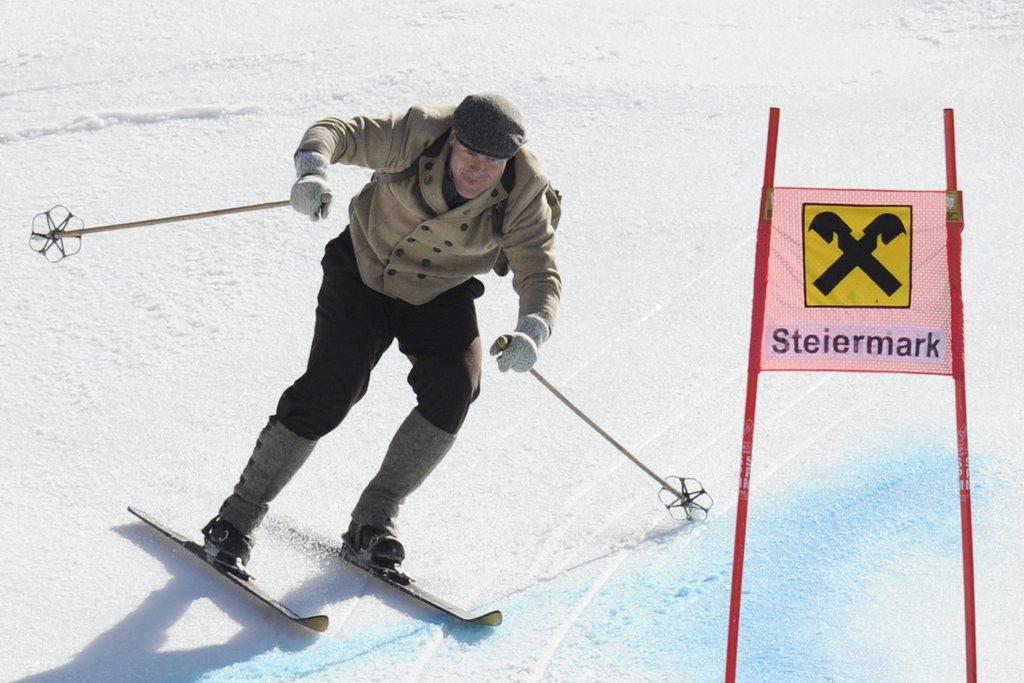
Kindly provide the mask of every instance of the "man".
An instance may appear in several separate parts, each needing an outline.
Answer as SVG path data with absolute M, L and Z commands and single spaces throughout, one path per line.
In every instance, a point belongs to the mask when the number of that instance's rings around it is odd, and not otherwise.
M 326 178 L 329 163 L 352 164 L 374 169 L 374 177 L 350 203 L 348 228 L 326 246 L 314 334 L 306 371 L 281 397 L 233 491 L 203 531 L 208 556 L 243 573 L 253 545 L 252 533 L 262 520 L 270 503 L 307 459 L 319 439 L 336 427 L 366 391 L 371 370 L 394 339 L 413 365 L 408 377 L 418 404 L 395 433 L 379 470 L 354 507 L 350 526 L 342 538 L 345 554 L 362 565 L 396 569 L 405 556 L 394 527 L 399 506 L 425 479 L 451 447 L 480 385 L 482 355 L 474 304 L 485 288 L 473 275 L 489 272 L 500 256 L 506 257 L 520 301 L 517 327 L 490 348 L 501 370 L 528 371 L 537 359 L 537 348 L 547 340 L 557 314 L 561 284 L 555 260 L 552 209 L 547 200 L 548 180 L 536 157 L 524 146 L 525 130 L 520 112 L 500 94 L 468 95 L 458 106 L 417 106 L 385 118 L 323 119 L 307 130 L 294 157 L 298 178 L 291 191 L 291 206 L 315 220 L 328 217 L 333 198 Z

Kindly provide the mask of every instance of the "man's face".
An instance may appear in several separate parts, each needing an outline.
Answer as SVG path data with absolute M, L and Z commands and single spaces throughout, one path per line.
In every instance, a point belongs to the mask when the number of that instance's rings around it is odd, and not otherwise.
M 476 153 L 467 149 L 460 144 L 453 133 L 451 137 L 451 143 L 452 151 L 450 161 L 451 170 L 457 191 L 463 197 L 470 199 L 475 198 L 498 181 L 505 169 L 507 159 L 497 159 Z

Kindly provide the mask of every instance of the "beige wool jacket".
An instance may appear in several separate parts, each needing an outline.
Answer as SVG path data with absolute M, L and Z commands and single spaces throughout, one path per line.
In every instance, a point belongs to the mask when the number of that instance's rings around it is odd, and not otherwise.
M 515 164 L 515 182 L 509 194 L 499 180 L 492 188 L 455 209 L 448 208 L 441 190 L 450 149 L 448 141 L 436 157 L 421 156 L 428 147 L 451 128 L 454 105 L 415 105 L 407 111 L 382 118 L 356 117 L 347 121 L 331 117 L 319 121 L 307 130 L 297 150 L 318 151 L 333 163 L 357 165 L 385 173 L 398 173 L 418 162 L 418 173 L 393 182 L 370 182 L 353 198 L 349 209 L 350 231 L 362 280 L 372 289 L 415 305 L 422 304 L 476 275 L 486 273 L 494 266 L 501 246 L 506 250 L 513 277 L 513 287 L 519 296 L 519 315 L 540 314 L 553 328 L 560 300 L 561 283 L 557 267 L 551 213 L 544 194 L 549 180 L 535 155 L 525 147 L 508 163 Z M 493 206 L 509 197 L 501 235 L 492 234 Z

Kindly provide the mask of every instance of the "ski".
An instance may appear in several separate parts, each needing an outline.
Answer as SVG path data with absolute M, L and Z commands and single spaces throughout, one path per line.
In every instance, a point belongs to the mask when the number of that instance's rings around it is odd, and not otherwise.
M 345 554 L 340 544 L 314 531 L 298 529 L 278 523 L 271 523 L 273 529 L 283 536 L 290 537 L 318 554 L 343 560 L 350 566 L 381 581 L 394 589 L 439 612 L 459 622 L 484 626 L 496 626 L 502 624 L 502 611 L 494 610 L 475 615 L 451 603 L 423 588 L 407 575 L 399 571 L 378 569 L 365 567 L 351 559 Z
M 336 548 L 337 556 L 352 566 L 376 578 L 386 584 L 424 604 L 460 622 L 486 626 L 496 626 L 502 624 L 502 613 L 498 610 L 494 610 L 477 615 L 472 614 L 452 604 L 419 586 L 412 578 L 401 572 L 393 570 L 383 570 L 364 567 L 343 554 L 340 548 Z
M 188 551 L 234 584 L 290 620 L 295 623 L 315 631 L 321 632 L 327 629 L 329 621 L 327 615 L 301 616 L 266 593 L 255 581 L 251 575 L 242 575 L 223 565 L 212 562 L 208 559 L 203 546 L 162 524 L 149 514 L 136 508 L 129 506 L 128 511 L 170 540 Z

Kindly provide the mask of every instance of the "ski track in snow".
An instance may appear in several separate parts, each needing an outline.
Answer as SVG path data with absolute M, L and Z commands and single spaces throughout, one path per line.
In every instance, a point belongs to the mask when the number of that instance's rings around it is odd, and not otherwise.
M 197 106 L 179 108 L 167 111 L 112 111 L 81 115 L 66 123 L 7 132 L 0 132 L 0 145 L 50 136 L 101 130 L 125 124 L 136 125 L 145 125 L 163 123 L 172 121 L 205 120 L 212 121 L 231 117 L 253 115 L 261 113 L 262 109 L 256 106 L 231 107 L 227 106 Z
M 748 236 L 735 245 L 729 252 L 709 265 L 705 269 L 681 286 L 678 292 L 671 297 L 660 303 L 633 323 L 632 328 L 635 329 L 664 311 L 665 307 L 678 299 L 711 272 L 747 248 L 754 240 L 756 236 Z M 571 373 L 567 377 L 564 384 L 566 384 L 590 366 L 590 364 L 605 354 L 621 342 L 622 338 L 626 336 L 627 332 L 622 332 L 608 341 L 607 344 L 581 364 Z
M 553 551 L 570 528 L 576 516 L 584 512 L 572 512 L 577 509 L 576 503 L 616 473 L 627 460 L 620 454 L 616 454 L 617 459 L 616 464 L 605 472 L 599 480 L 590 476 L 573 488 L 560 507 L 558 516 L 562 518 L 568 514 L 569 519 L 558 527 L 556 533 L 550 535 L 544 545 L 544 550 Z M 751 242 L 753 238 L 747 238 L 684 284 L 677 294 L 658 304 L 634 323 L 630 331 L 634 331 L 653 318 L 668 310 L 671 304 L 682 296 L 722 264 L 733 258 L 735 254 Z M 597 352 L 589 357 L 567 376 L 563 383 L 567 385 L 597 360 L 614 348 L 621 345 L 627 333 L 622 333 Z M 639 455 L 645 446 L 656 439 L 687 414 L 677 415 L 674 421 L 667 423 L 663 429 L 641 443 L 634 455 Z M 541 553 L 529 573 L 538 577 L 543 576 L 542 565 L 552 559 Z M 740 377 L 745 375 L 745 370 L 736 371 L 727 381 L 715 387 L 715 393 L 722 391 Z M 599 434 L 594 437 L 604 443 Z M 609 449 L 614 448 L 609 444 L 605 444 Z M 570 418 L 577 419 L 573 414 Z
M 566 517 L 566 512 L 570 512 L 566 521 L 545 541 L 544 550 L 548 551 L 548 560 L 543 559 L 544 552 L 538 559 L 530 573 L 540 578 L 544 576 L 540 569 L 542 563 L 553 559 L 553 551 L 572 527 L 577 515 L 584 512 L 570 513 L 576 508 L 576 502 L 604 483 L 620 470 L 628 462 L 622 457 L 601 478 L 587 477 L 584 483 L 575 487 L 559 510 L 559 518 Z M 538 681 L 549 665 L 560 644 L 570 630 L 602 588 L 628 557 L 628 553 L 623 551 L 592 587 L 558 630 L 545 650 L 533 679 Z M 741 251 L 752 241 L 751 237 L 744 240 L 683 285 L 678 294 L 663 302 L 642 317 L 633 325 L 634 329 L 669 308 L 672 302 L 682 296 L 723 263 L 734 257 L 735 252 Z M 622 342 L 623 334 L 611 341 L 568 376 L 566 384 L 582 372 L 598 358 Z M 639 458 L 645 447 L 670 429 L 682 416 L 677 416 L 676 420 L 668 423 L 642 442 L 634 452 Z M 721 391 L 747 375 L 745 369 L 736 372 L 715 391 Z M 823 377 L 805 395 L 809 395 L 828 379 Z M 654 525 L 648 525 L 644 533 L 649 534 Z
M 538 577 L 538 582 L 504 594 L 505 600 L 513 594 L 528 592 L 541 582 L 554 580 L 580 566 L 612 557 L 610 564 L 588 588 L 585 594 L 555 631 L 533 668 L 528 680 L 541 680 L 562 643 L 602 590 L 630 557 L 630 552 L 642 546 L 642 541 L 614 549 L 609 554 L 585 559 L 577 555 L 577 563 L 557 574 L 539 571 L 540 558 L 530 573 Z M 799 396 L 763 422 L 763 430 L 806 401 L 831 379 L 830 374 L 821 376 Z M 559 516 L 573 508 L 574 502 L 606 481 L 627 463 L 621 459 L 599 479 L 588 478 L 586 485 L 578 486 L 563 505 Z M 430 644 L 429 652 L 424 654 L 413 678 L 421 680 L 430 661 L 445 641 L 443 633 Z M 808 444 L 792 453 L 761 476 L 759 480 L 764 483 L 793 462 L 811 446 Z M 544 549 L 549 550 L 557 546 L 559 541 L 573 526 L 576 517 L 571 515 L 545 543 Z M 654 441 L 671 428 L 674 422 L 665 425 L 642 442 L 635 454 L 639 457 L 646 445 Z M 664 512 L 651 517 L 641 536 L 647 536 L 664 517 Z M 816 433 L 821 440 L 842 421 L 837 418 Z M 735 499 L 722 508 L 716 503 L 717 510 L 713 513 L 720 516 L 735 507 Z M 731 384 L 747 375 L 745 370 L 735 372 L 726 384 Z M 693 455 L 710 449 L 711 443 Z M 580 367 L 571 377 L 582 371 Z M 619 514 L 626 515 L 629 511 L 625 510 Z
M 578 563 L 563 569 L 561 574 L 542 576 L 534 584 L 510 591 L 495 600 L 500 603 L 517 594 L 529 593 L 541 584 L 559 579 L 585 564 L 611 559 L 608 565 L 595 580 L 588 585 L 585 593 L 554 632 L 537 659 L 530 667 L 526 679 L 536 681 L 543 678 L 565 639 L 572 631 L 608 583 L 631 557 L 631 552 L 645 546 L 643 539 L 637 542 L 624 544 L 601 556 L 582 559 L 577 555 Z M 820 378 L 797 398 L 764 421 L 763 428 L 778 420 L 805 401 L 830 380 L 827 375 Z M 763 484 L 798 460 L 800 455 L 809 449 L 816 439 L 809 439 L 806 445 L 796 450 L 759 476 L 759 483 Z M 430 662 L 445 642 L 444 633 L 439 633 L 419 662 L 412 679 L 423 680 Z M 650 514 L 642 535 L 645 539 L 664 518 L 664 513 Z M 815 435 L 820 440 L 839 425 L 844 418 L 838 418 L 823 426 Z M 722 516 L 736 505 L 734 496 L 727 505 L 716 504 L 716 516 Z M 689 545 L 701 536 L 699 527 L 685 543 Z M 663 430 L 645 440 L 645 444 L 657 439 Z M 624 463 L 619 463 L 612 470 L 618 470 Z M 630 510 L 624 510 L 621 515 L 628 515 Z M 736 377 L 746 375 L 744 371 Z
M 591 585 L 582 599 L 569 614 L 564 622 L 558 627 L 537 661 L 533 666 L 533 671 L 528 680 L 538 681 L 542 679 L 559 647 L 566 636 L 595 598 L 627 558 L 628 554 L 624 552 L 620 552 L 605 571 Z
M 554 577 L 540 568 L 554 559 L 554 552 L 581 512 L 571 512 L 578 507 L 574 504 L 622 469 L 627 460 L 623 456 L 599 478 L 589 477 L 581 484 L 576 486 L 560 507 L 558 517 L 565 520 L 556 529 L 555 533 L 549 534 L 533 566 L 528 573 L 540 580 Z M 748 246 L 753 241 L 753 237 L 748 237 L 736 244 L 727 252 L 709 264 L 700 272 L 685 282 L 673 296 L 658 304 L 633 323 L 629 330 L 635 330 L 656 317 L 710 274 Z M 607 571 L 599 582 L 591 587 L 586 596 L 559 630 L 543 657 L 543 664 L 537 678 L 542 675 L 559 644 L 591 601 L 626 558 L 626 551 L 618 551 L 619 558 Z M 589 357 L 564 379 L 567 384 L 613 348 L 620 345 L 628 333 L 624 332 Z M 413 678 L 422 678 L 431 659 L 444 643 L 443 633 L 432 645 L 419 666 Z M 677 417 L 642 442 L 634 453 L 639 457 L 646 445 L 656 440 L 684 416 Z M 717 393 L 746 375 L 744 370 L 735 372 L 725 383 L 715 388 Z M 537 580 L 532 585 L 506 593 L 506 597 L 537 585 Z M 652 528 L 649 524 L 644 533 L 649 533 Z M 583 561 L 577 556 L 577 567 Z
M 343 616 L 340 620 L 333 618 L 331 620 L 331 627 L 337 629 L 338 632 L 342 632 L 353 617 L 356 611 L 363 599 L 367 588 L 369 579 L 365 579 L 362 583 L 361 587 L 356 596 L 351 599 L 351 605 L 345 612 Z
M 621 552 L 611 565 L 590 588 L 585 596 L 554 635 L 537 665 L 538 669 L 530 679 L 539 681 L 550 664 L 561 643 L 601 590 L 629 557 L 628 552 Z M 764 422 L 768 424 L 780 418 L 817 390 L 828 381 L 829 377 L 822 377 L 798 399 Z M 805 446 L 780 462 L 769 470 L 767 474 L 760 477 L 761 481 L 766 481 L 797 459 L 797 457 L 810 446 Z M 839 424 L 840 420 L 836 419 L 818 433 L 820 438 Z M 727 511 L 736 505 L 734 501 L 723 511 Z M 648 525 L 646 531 L 649 535 L 654 525 Z
M 628 464 L 632 467 L 636 466 L 623 457 L 618 459 L 598 477 L 589 477 L 582 483 L 576 486 L 560 508 L 558 516 L 566 520 L 553 533 L 549 534 L 539 555 L 530 573 L 542 580 L 553 578 L 560 570 L 553 565 L 555 550 L 560 547 L 566 535 L 576 527 L 576 522 L 585 512 L 577 503 L 587 495 L 597 489 L 604 489 L 608 482 Z M 640 458 L 646 445 L 656 440 L 671 429 L 684 415 L 667 423 L 641 444 L 633 454 Z M 718 391 L 723 391 L 741 378 L 745 378 L 745 371 L 736 373 L 718 387 Z M 704 447 L 691 451 L 691 460 L 708 450 L 713 444 L 709 443 Z M 583 560 L 577 555 L 577 564 L 572 566 L 578 566 Z M 651 527 L 647 527 L 644 533 L 649 533 Z M 623 510 L 620 515 L 627 513 Z

